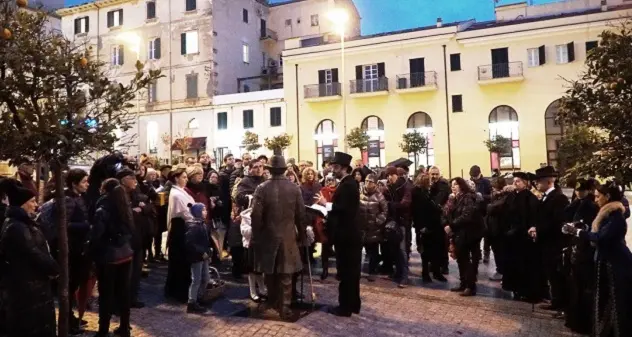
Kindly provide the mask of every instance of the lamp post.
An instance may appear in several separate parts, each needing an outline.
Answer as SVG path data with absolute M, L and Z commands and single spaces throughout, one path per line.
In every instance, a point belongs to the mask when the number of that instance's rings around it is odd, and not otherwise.
M 335 8 L 328 13 L 329 19 L 335 27 L 337 32 L 340 36 L 341 44 L 341 66 L 340 79 L 342 100 L 343 110 L 342 108 L 343 120 L 343 151 L 347 153 L 347 144 L 344 140 L 347 134 L 347 124 L 346 101 L 346 96 L 344 92 L 345 84 L 345 61 L 344 52 L 345 27 L 347 22 L 349 18 L 348 14 L 346 10 L 342 8 Z
M 140 58 L 140 48 L 141 38 L 136 33 L 130 32 L 126 32 L 118 35 L 117 39 L 124 42 L 128 45 L 129 49 L 136 53 L 137 61 L 138 62 Z M 137 126 L 138 148 L 138 157 L 140 160 L 141 149 L 140 138 L 140 98 L 137 94 L 137 101 L 136 122 Z

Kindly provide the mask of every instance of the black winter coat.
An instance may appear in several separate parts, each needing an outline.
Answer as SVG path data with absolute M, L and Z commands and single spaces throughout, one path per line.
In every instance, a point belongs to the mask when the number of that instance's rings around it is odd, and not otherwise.
M 361 233 L 358 221 L 360 196 L 358 183 L 350 175 L 343 178 L 336 189 L 332 198 L 332 210 L 328 213 L 327 220 L 327 226 L 330 238 L 333 238 L 335 243 L 344 244 L 361 244 Z
M 406 178 L 400 177 L 395 183 L 388 186 L 388 192 L 384 196 L 388 203 L 389 209 L 388 219 L 393 220 L 400 226 L 411 227 L 411 195 L 412 185 Z
M 7 217 L 0 238 L 0 253 L 10 273 L 2 275 L 2 282 L 7 294 L 7 331 L 9 337 L 56 337 L 55 311 L 54 300 L 50 280 L 59 274 L 59 267 L 51 255 L 44 235 L 35 221 L 30 218 L 25 211 L 17 207 L 9 207 L 6 214 Z
M 86 253 L 85 249 L 89 238 L 90 226 L 88 212 L 88 207 L 86 206 L 84 196 L 75 194 L 72 190 L 66 190 L 66 211 L 68 226 L 68 235 L 69 251 L 70 255 L 81 255 Z
M 467 242 L 480 239 L 483 235 L 484 224 L 483 219 L 477 199 L 477 194 L 470 192 L 467 193 L 463 193 L 456 197 L 446 208 L 444 212 L 444 224 L 449 225 L 455 236 L 457 242 L 465 240 Z
M 442 207 L 446 204 L 449 198 L 451 191 L 450 185 L 448 181 L 442 178 L 435 183 L 431 185 L 430 192 L 430 196 L 434 202 Z
M 490 236 L 497 237 L 502 237 L 506 235 L 510 229 L 511 225 L 510 223 L 511 219 L 511 204 L 515 196 L 515 193 L 507 191 L 503 191 L 498 193 L 493 194 L 490 202 L 487 206 L 487 229 Z
M 219 183 L 221 194 L 220 199 L 222 200 L 223 206 L 221 217 L 224 224 L 229 224 L 231 220 L 232 203 L 231 192 L 231 186 L 230 181 L 231 175 L 234 170 L 234 167 L 222 167 L 219 172 Z
M 211 244 L 208 227 L 202 220 L 195 220 L 187 222 L 186 235 L 186 242 L 187 258 L 188 262 L 193 263 L 203 261 L 203 256 L 205 253 L 211 256 Z
M 565 217 L 565 210 L 569 203 L 568 198 L 559 189 L 555 189 L 547 195 L 544 201 L 540 201 L 538 208 L 536 225 L 537 235 L 537 241 L 545 250 L 544 254 L 549 256 L 548 252 L 559 255 L 562 248 L 568 245 L 569 238 L 562 233 L 561 229 L 564 223 Z
M 113 241 L 121 243 L 126 241 L 131 242 L 134 224 L 125 219 L 126 217 L 120 214 L 113 200 L 107 195 L 100 198 L 96 205 L 95 220 L 90 235 L 90 248 L 91 254 L 95 262 L 101 264 L 105 263 L 108 246 L 112 245 Z
M 443 231 L 441 219 L 442 215 L 442 207 L 433 200 L 429 190 L 418 187 L 414 187 L 411 193 L 411 204 L 413 224 L 414 228 L 419 231 L 425 228 L 428 233 L 433 233 Z

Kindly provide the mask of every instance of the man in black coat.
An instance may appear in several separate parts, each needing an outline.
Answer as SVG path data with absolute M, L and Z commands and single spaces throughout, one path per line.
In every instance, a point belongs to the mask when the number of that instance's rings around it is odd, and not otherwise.
M 330 313 L 339 316 L 349 317 L 353 313 L 359 314 L 361 306 L 360 291 L 361 262 L 362 250 L 362 235 L 358 220 L 360 198 L 359 187 L 355 179 L 349 175 L 352 156 L 345 153 L 336 152 L 331 163 L 333 173 L 340 181 L 332 200 L 332 208 L 327 217 L 327 225 L 334 241 L 337 265 L 337 272 L 340 278 L 339 289 L 339 306 L 329 310 Z M 326 201 L 322 197 L 319 203 L 324 205 Z
M 434 203 L 443 208 L 447 202 L 451 193 L 451 188 L 449 183 L 446 179 L 442 177 L 439 167 L 433 166 L 429 169 L 430 181 L 431 179 L 430 196 Z M 441 238 L 438 249 L 442 250 L 443 252 L 441 256 L 442 265 L 440 266 L 442 274 L 447 275 L 449 272 L 448 266 L 449 262 L 447 240 L 445 232 L 441 231 Z
M 538 213 L 536 222 L 536 226 L 529 229 L 529 234 L 537 241 L 542 253 L 544 272 L 547 280 L 550 286 L 551 300 L 551 304 L 543 307 L 543 309 L 550 310 L 560 310 L 566 306 L 566 302 L 564 288 L 564 276 L 558 267 L 561 263 L 562 250 L 566 245 L 567 238 L 563 234 L 561 230 L 565 219 L 565 210 L 569 203 L 568 198 L 563 194 L 561 190 L 555 188 L 555 184 L 557 173 L 552 166 L 546 166 L 536 170 L 537 188 L 542 193 L 542 198 L 538 206 Z

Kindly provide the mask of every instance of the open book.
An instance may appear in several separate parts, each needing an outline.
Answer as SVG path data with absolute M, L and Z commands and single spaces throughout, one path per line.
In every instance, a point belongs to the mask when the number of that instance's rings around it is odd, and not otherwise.
M 306 206 L 307 211 L 314 213 L 315 213 L 319 216 L 324 217 L 326 217 L 329 211 L 331 211 L 332 207 L 332 203 L 326 203 L 326 205 L 324 206 L 318 204 L 314 204 L 310 206 Z

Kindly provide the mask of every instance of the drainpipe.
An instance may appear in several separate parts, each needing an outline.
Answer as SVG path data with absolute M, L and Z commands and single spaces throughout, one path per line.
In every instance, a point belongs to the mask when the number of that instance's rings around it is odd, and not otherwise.
M 300 161 L 300 133 L 299 112 L 299 95 L 298 74 L 298 64 L 295 64 L 295 89 L 296 107 L 296 111 L 297 139 L 297 161 Z
M 446 45 L 443 45 L 444 67 L 445 94 L 446 121 L 447 123 L 447 133 L 448 155 L 448 176 L 452 179 L 452 171 L 451 150 L 451 137 L 450 122 L 449 99 L 449 91 L 448 80 L 447 71 L 448 73 L 447 64 L 447 58 Z

